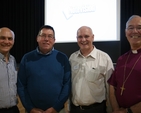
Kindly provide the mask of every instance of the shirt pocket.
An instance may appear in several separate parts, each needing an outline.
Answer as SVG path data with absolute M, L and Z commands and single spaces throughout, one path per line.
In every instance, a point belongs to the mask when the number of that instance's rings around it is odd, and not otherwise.
M 89 70 L 86 76 L 86 79 L 90 82 L 96 82 L 94 81 L 98 80 L 100 73 L 99 69 L 92 68 L 90 71 Z

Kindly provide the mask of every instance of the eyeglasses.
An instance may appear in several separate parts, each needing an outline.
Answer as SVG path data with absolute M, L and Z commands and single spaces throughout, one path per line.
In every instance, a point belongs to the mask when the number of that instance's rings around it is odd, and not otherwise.
M 39 34 L 40 37 L 45 39 L 47 37 L 49 39 L 53 39 L 55 37 L 52 35 L 41 34 L 40 36 Z
M 126 29 L 130 32 L 132 32 L 136 29 L 137 32 L 141 32 L 141 27 L 129 27 Z

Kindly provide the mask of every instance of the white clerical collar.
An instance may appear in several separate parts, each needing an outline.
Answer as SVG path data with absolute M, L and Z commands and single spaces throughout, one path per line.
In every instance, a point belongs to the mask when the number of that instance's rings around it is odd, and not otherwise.
M 136 50 L 132 50 L 133 55 L 134 54 L 137 54 L 139 52 Z

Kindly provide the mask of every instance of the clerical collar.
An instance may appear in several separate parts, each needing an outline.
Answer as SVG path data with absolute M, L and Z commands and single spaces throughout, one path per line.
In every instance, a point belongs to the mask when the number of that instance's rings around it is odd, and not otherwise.
M 134 54 L 137 54 L 139 52 L 136 50 L 132 50 L 133 55 Z
M 137 50 L 131 50 L 133 54 L 136 54 L 141 53 L 141 48 Z

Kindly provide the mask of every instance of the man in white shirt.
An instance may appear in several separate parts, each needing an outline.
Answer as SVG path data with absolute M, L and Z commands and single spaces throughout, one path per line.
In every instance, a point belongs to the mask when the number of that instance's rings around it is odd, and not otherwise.
M 107 111 L 110 113 L 109 107 L 110 109 L 109 97 L 108 99 L 109 93 L 109 87 L 107 83 L 107 81 L 111 75 L 114 69 L 112 61 L 108 54 L 96 48 L 93 44 L 94 39 L 94 35 L 91 28 L 87 26 L 83 26 L 79 28 L 77 32 L 77 42 L 80 49 L 72 54 L 71 55 L 69 59 L 70 60 L 72 75 L 72 91 L 70 109 L 70 113 L 107 113 Z

